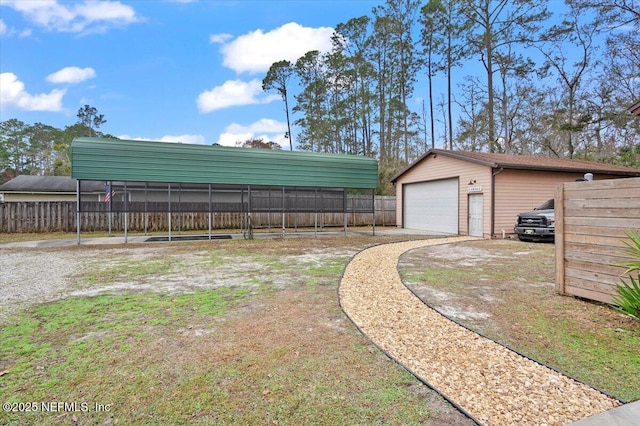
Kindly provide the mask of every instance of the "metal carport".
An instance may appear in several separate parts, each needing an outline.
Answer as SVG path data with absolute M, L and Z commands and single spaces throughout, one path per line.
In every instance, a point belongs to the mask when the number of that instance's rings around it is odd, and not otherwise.
M 173 211 L 182 211 L 186 208 L 209 214 L 209 224 L 213 212 L 228 209 L 243 211 L 249 221 L 253 212 L 268 211 L 282 211 L 284 224 L 284 213 L 316 211 L 343 212 L 346 232 L 346 214 L 351 211 L 371 213 L 374 234 L 374 192 L 377 185 L 377 161 L 372 158 L 359 156 L 276 150 L 237 148 L 218 146 L 95 138 L 75 138 L 71 146 L 72 177 L 78 180 L 76 217 L 78 241 L 80 243 L 81 215 L 84 205 L 81 198 L 82 184 L 87 181 L 103 181 L 108 187 L 108 193 L 117 188 L 123 193 L 122 201 L 114 201 L 111 196 L 105 206 L 110 214 L 114 211 L 124 212 L 126 241 L 128 211 L 163 211 L 169 214 L 169 222 Z M 371 201 L 365 205 L 347 205 L 347 191 L 355 189 L 371 194 Z M 144 194 L 144 201 L 133 201 L 130 196 L 134 190 Z M 185 203 L 180 199 L 185 193 L 200 195 Z M 149 200 L 149 193 L 164 194 L 164 199 Z M 172 226 L 168 227 L 170 240 Z

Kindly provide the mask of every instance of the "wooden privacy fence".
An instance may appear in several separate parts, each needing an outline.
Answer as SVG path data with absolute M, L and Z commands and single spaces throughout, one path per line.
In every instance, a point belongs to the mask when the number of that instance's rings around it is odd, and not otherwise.
M 570 182 L 556 186 L 555 204 L 556 234 L 555 238 L 556 252 L 556 288 L 560 293 L 572 295 L 611 304 L 617 286 L 620 282 L 620 276 L 626 269 L 613 264 L 630 259 L 623 251 L 628 233 L 633 230 L 640 230 L 640 178 L 601 180 L 589 182 Z
M 12 202 L 0 203 L 0 232 L 8 233 L 27 232 L 31 233 L 46 232 L 76 232 L 76 201 L 58 201 L 56 202 Z M 81 231 L 108 231 L 110 221 L 112 231 L 124 231 L 125 212 L 105 212 L 105 203 L 83 203 L 81 218 Z M 296 212 L 284 214 L 285 228 L 322 227 L 344 226 L 344 213 Z M 149 212 L 136 211 L 128 213 L 127 226 L 129 231 L 155 232 L 168 231 L 169 214 L 165 212 Z M 209 230 L 209 212 L 183 212 L 171 212 L 171 231 Z M 376 226 L 395 225 L 395 196 L 376 196 L 374 202 Z M 246 213 L 228 212 L 212 212 L 211 217 L 212 229 L 238 229 L 243 227 L 246 219 Z M 281 211 L 252 213 L 252 223 L 254 227 L 271 228 L 282 228 L 283 215 Z M 371 225 L 372 221 L 372 213 L 362 213 L 357 211 L 347 212 L 347 226 Z M 349 205 L 356 206 L 361 196 L 348 196 Z

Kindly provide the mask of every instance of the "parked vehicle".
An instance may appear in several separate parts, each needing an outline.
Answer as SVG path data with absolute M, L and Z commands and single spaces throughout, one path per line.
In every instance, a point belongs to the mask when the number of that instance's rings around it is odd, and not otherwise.
M 554 199 L 551 199 L 531 211 L 519 214 L 517 220 L 514 230 L 518 237 L 522 241 L 554 241 L 555 237 L 555 222 Z

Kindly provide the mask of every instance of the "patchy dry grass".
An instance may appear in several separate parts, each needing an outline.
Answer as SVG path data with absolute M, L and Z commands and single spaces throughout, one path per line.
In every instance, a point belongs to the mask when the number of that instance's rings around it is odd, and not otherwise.
M 56 412 L 42 412 L 42 408 L 61 408 L 57 405 L 38 405 L 39 412 L 2 413 L 2 424 L 159 424 L 402 424 L 465 425 L 471 423 L 369 343 L 348 321 L 338 306 L 336 287 L 350 255 L 379 239 L 364 238 L 308 239 L 236 241 L 94 248 L 96 261 L 71 277 L 78 295 L 29 307 L 3 321 L 0 333 L 0 400 L 12 403 L 55 402 L 77 403 Z M 110 289 L 103 293 L 88 292 L 102 287 Z
M 560 295 L 555 292 L 554 246 L 550 244 L 525 243 L 514 241 L 476 241 L 448 247 L 438 246 L 413 251 L 403 256 L 400 269 L 407 285 L 427 303 L 453 319 L 489 337 L 596 387 L 616 397 L 627 401 L 640 399 L 640 322 L 620 314 L 606 305 Z
M 372 346 L 348 321 L 338 306 L 336 287 L 349 257 L 369 245 L 397 241 L 390 237 L 324 237 L 242 241 L 238 240 L 57 249 L 51 251 L 77 253 L 80 267 L 68 275 L 70 297 L 35 305 L 0 322 L 0 400 L 12 402 L 87 402 L 88 410 L 27 413 L 1 413 L 0 424 L 64 424 L 76 420 L 77 424 L 197 424 L 403 424 L 468 425 L 472 423 Z M 639 325 L 607 307 L 555 294 L 553 282 L 553 245 L 495 241 L 479 241 L 459 245 L 416 250 L 403 255 L 399 267 L 408 285 L 431 305 L 488 336 L 626 400 L 640 399 Z M 95 404 L 108 405 L 109 411 L 95 409 Z

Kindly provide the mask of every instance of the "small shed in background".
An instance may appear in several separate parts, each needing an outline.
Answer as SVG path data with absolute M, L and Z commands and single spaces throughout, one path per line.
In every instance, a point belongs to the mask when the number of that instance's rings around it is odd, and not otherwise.
M 0 201 L 7 202 L 41 202 L 72 201 L 76 201 L 77 180 L 67 176 L 50 176 L 20 175 L 0 186 Z M 87 201 L 98 201 L 104 193 L 105 182 L 92 182 L 83 186 L 83 198 Z

